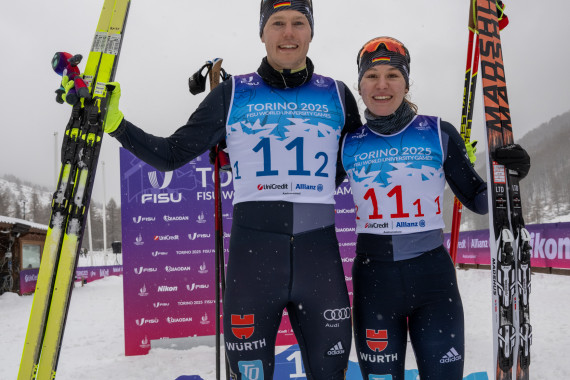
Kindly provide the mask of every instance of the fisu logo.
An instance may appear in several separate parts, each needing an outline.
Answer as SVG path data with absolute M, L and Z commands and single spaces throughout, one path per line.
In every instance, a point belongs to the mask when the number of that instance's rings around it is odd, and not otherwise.
M 156 189 L 163 189 L 167 188 L 170 184 L 172 180 L 173 173 L 172 171 L 166 172 L 164 174 L 163 184 L 160 184 L 158 178 L 157 173 L 158 172 L 154 171 L 148 173 L 148 176 L 151 186 Z

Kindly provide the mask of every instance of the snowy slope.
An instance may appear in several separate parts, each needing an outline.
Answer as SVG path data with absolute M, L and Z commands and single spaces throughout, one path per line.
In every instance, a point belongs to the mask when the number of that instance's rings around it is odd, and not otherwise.
M 186 350 L 152 349 L 148 356 L 124 357 L 122 277 L 110 277 L 74 289 L 57 377 L 58 380 L 75 379 L 87 380 L 114 379 L 129 380 L 174 379 L 182 375 L 199 375 L 205 380 L 215 380 L 215 360 L 213 347 L 201 346 Z M 533 325 L 532 379 L 541 380 L 570 379 L 570 362 L 567 358 L 566 344 L 570 339 L 570 306 L 567 295 L 570 289 L 570 277 L 553 275 L 535 274 L 532 278 L 531 320 Z M 485 370 L 490 376 L 492 347 L 491 338 L 490 286 L 489 271 L 480 270 L 459 270 L 458 274 L 466 315 L 466 341 L 467 345 L 465 375 Z M 32 297 L 19 297 L 13 294 L 0 295 L 0 379 L 16 379 L 31 305 Z M 412 353 L 408 352 L 406 368 L 415 368 Z M 350 360 L 357 361 L 353 351 Z

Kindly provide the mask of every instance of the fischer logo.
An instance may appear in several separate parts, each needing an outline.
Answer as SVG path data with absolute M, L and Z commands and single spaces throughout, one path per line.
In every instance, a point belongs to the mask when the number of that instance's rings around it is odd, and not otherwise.
M 146 324 L 155 324 L 159 323 L 159 319 L 158 318 L 150 319 L 140 318 L 142 319 L 136 319 L 135 321 L 137 326 L 142 326 Z
M 297 184 L 295 188 L 297 190 L 310 190 L 315 191 L 322 192 L 324 187 L 323 186 L 322 184 L 314 185 L 301 184 Z
M 156 268 L 147 268 L 140 266 L 142 267 L 136 268 L 134 270 L 135 274 L 139 275 L 145 273 L 151 273 L 156 272 L 159 270 Z
M 164 286 L 159 286 L 157 289 L 158 292 L 174 292 L 178 291 L 178 287 L 176 286 L 166 286 L 162 285 Z
M 179 235 L 157 235 L 153 237 L 155 241 L 170 241 L 179 240 Z
M 182 267 L 183 266 L 177 267 L 167 266 L 166 265 L 165 270 L 167 273 L 176 272 L 181 272 L 190 271 L 192 267 L 188 266 Z
M 157 219 L 154 217 L 145 217 L 139 216 L 137 217 L 133 217 L 133 221 L 135 224 L 139 224 L 143 222 L 153 222 Z
M 168 255 L 168 252 L 154 251 L 153 250 L 152 255 L 153 257 L 166 256 Z
M 211 234 L 206 234 L 191 233 L 187 235 L 190 240 L 202 239 L 205 238 L 210 238 L 211 236 Z
M 200 284 L 192 283 L 192 285 L 186 285 L 187 290 L 192 292 L 193 291 L 201 289 L 207 289 L 209 288 L 209 284 Z
M 389 223 L 387 222 L 383 223 L 366 223 L 364 228 L 387 228 L 389 227 Z
M 179 318 L 171 317 L 167 317 L 166 319 L 167 323 L 171 324 L 176 323 L 185 323 L 192 322 L 192 318 L 190 317 L 183 317 Z
M 169 307 L 170 304 L 168 303 L 154 302 L 156 303 L 153 303 L 154 308 L 167 307 Z
M 164 215 L 163 219 L 167 222 L 176 221 L 189 221 L 189 217 L 187 216 L 174 216 Z
M 289 189 L 289 185 L 287 184 L 260 184 L 256 186 L 259 191 L 266 190 L 285 190 Z

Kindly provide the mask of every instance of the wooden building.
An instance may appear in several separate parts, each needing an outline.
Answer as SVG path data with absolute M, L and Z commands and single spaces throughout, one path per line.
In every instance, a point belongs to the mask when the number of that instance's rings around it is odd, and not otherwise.
M 8 291 L 20 293 L 20 271 L 24 269 L 39 268 L 41 256 L 48 228 L 48 226 L 20 219 L 2 216 L 0 216 L 0 294 Z

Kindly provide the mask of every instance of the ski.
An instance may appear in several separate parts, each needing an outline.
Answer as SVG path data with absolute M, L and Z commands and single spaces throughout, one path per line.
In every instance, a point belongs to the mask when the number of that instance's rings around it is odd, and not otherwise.
M 493 301 L 494 356 L 496 367 L 495 380 L 529 380 L 530 350 L 532 331 L 529 316 L 530 272 L 530 236 L 523 221 L 519 181 L 518 176 L 493 160 L 493 154 L 496 148 L 514 142 L 513 136 L 498 20 L 497 10 L 502 11 L 502 3 L 488 0 L 477 0 L 477 25 L 480 37 L 481 74 L 482 78 L 488 149 L 487 175 L 489 184 L 490 240 Z
M 105 0 L 103 6 L 84 74 L 84 78 L 88 85 L 90 97 L 74 105 L 65 132 L 62 147 L 61 167 L 57 187 L 52 199 L 52 209 L 45 243 L 19 372 L 18 379 L 55 379 L 56 370 L 74 278 L 78 255 L 88 209 L 103 131 L 103 126 L 107 101 L 106 83 L 113 80 L 118 60 L 130 0 Z
M 470 142 L 473 109 L 474 105 L 479 59 L 479 36 L 476 30 L 473 9 L 474 0 L 469 0 L 470 8 L 468 26 L 469 33 L 468 37 L 467 56 L 466 70 L 464 82 L 464 88 L 460 134 L 466 144 Z M 450 247 L 449 251 L 454 264 L 456 263 L 460 226 L 463 206 L 457 197 L 454 197 L 454 205 L 452 217 L 452 221 Z

